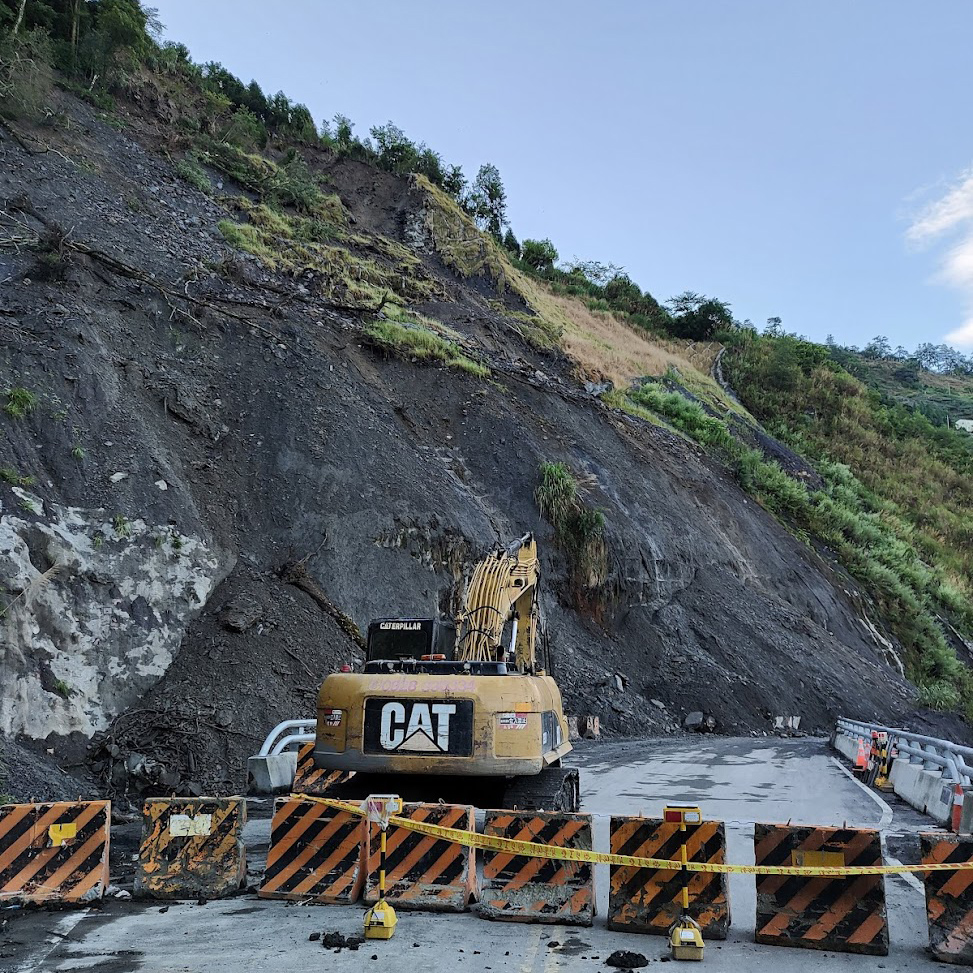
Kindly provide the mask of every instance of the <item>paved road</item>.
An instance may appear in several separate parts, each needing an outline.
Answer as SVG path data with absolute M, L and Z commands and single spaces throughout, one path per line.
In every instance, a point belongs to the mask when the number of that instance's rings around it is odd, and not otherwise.
M 655 964 L 667 956 L 664 939 L 611 932 L 605 927 L 608 869 L 599 865 L 597 891 L 602 914 L 591 929 L 486 922 L 475 917 L 401 913 L 394 940 L 326 955 L 319 943 L 307 940 L 310 933 L 336 930 L 346 935 L 361 934 L 361 910 L 356 907 L 306 907 L 245 897 L 205 904 L 174 903 L 164 912 L 162 906 L 110 901 L 101 912 L 55 914 L 33 913 L 14 920 L 0 937 L 14 941 L 1 948 L 0 970 L 21 973 L 88 970 L 103 973 L 242 973 L 327 968 L 329 972 L 357 971 L 374 960 L 377 968 L 421 969 L 433 973 L 560 973 L 609 969 L 600 962 L 618 948 L 642 952 Z M 607 851 L 609 814 L 658 813 L 665 802 L 699 803 L 707 817 L 727 820 L 729 861 L 752 864 L 752 821 L 879 827 L 891 832 L 930 829 L 930 822 L 900 804 L 890 807 L 850 778 L 835 762 L 825 742 L 708 738 L 583 745 L 572 761 L 582 768 L 584 809 L 596 814 L 596 847 Z M 886 881 L 892 952 L 885 959 L 762 946 L 752 943 L 755 896 L 752 876 L 730 876 L 733 925 L 727 942 L 707 945 L 705 963 L 712 969 L 741 973 L 819 970 L 826 960 L 830 971 L 909 971 L 938 968 L 925 953 L 926 935 L 923 900 L 919 884 L 896 876 Z M 264 818 L 247 825 L 247 844 L 257 874 L 265 851 L 269 826 Z

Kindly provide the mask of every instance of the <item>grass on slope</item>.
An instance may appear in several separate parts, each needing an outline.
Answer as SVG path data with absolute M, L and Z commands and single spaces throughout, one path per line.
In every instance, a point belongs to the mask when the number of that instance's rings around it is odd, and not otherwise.
M 492 302 L 494 309 L 506 316 L 509 326 L 537 348 L 561 347 L 577 364 L 580 376 L 595 381 L 609 379 L 616 387 L 625 388 L 641 376 L 660 376 L 674 371 L 687 389 L 719 411 L 734 410 L 744 412 L 711 378 L 708 371 L 719 345 L 710 342 L 704 345 L 657 337 L 646 330 L 624 322 L 609 311 L 591 309 L 577 297 L 555 294 L 545 282 L 529 276 L 513 265 L 508 255 L 490 235 L 479 230 L 453 199 L 422 176 L 413 175 L 412 186 L 422 205 L 424 229 L 435 251 L 448 266 L 463 277 L 486 276 L 502 296 L 509 290 L 521 298 L 531 313 L 511 311 L 498 301 Z
M 920 686 L 922 702 L 945 710 L 962 705 L 973 719 L 973 679 L 947 642 L 946 623 L 970 637 L 973 633 L 973 453 L 970 436 L 933 425 L 925 416 L 888 401 L 836 364 L 825 347 L 787 336 L 777 338 L 751 337 L 740 341 L 727 357 L 726 365 L 735 390 L 770 432 L 810 459 L 825 479 L 827 489 L 794 506 L 797 520 L 837 552 L 847 568 L 872 592 L 894 632 L 906 648 L 909 673 Z
M 880 393 L 886 400 L 906 406 L 927 416 L 937 425 L 951 424 L 957 419 L 973 419 L 973 376 L 939 374 L 919 368 L 915 362 L 887 359 L 870 359 L 847 349 L 830 349 L 833 357 L 852 374 Z
M 365 333 L 379 346 L 405 359 L 434 360 L 481 378 L 488 377 L 490 373 L 487 367 L 464 354 L 456 342 L 442 337 L 423 323 L 405 324 L 397 320 L 377 319 L 365 325 Z

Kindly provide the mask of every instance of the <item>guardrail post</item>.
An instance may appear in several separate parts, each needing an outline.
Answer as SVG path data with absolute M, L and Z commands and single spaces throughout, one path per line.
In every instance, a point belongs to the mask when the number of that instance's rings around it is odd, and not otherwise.
M 909 760 L 910 764 L 922 764 L 923 762 L 921 757 L 914 753 L 909 753 Z M 909 737 L 903 737 L 902 739 L 904 744 L 909 747 L 913 747 L 915 749 L 922 749 L 921 744 L 913 745 Z

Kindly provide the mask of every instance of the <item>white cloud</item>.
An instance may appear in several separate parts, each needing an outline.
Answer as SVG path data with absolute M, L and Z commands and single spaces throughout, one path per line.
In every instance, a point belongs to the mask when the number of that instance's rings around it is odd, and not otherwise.
M 973 348 L 973 316 L 960 327 L 946 334 L 944 341 L 948 344 L 960 349 Z
M 955 185 L 938 200 L 926 206 L 909 228 L 907 235 L 912 241 L 920 244 L 973 220 L 973 167 L 962 174 Z
M 962 293 L 966 307 L 966 319 L 963 324 L 948 333 L 943 340 L 960 348 L 973 348 L 973 167 L 963 173 L 957 180 L 940 198 L 929 204 L 914 218 L 906 233 L 907 240 L 916 245 L 922 247 L 944 242 L 947 238 L 953 242 L 951 247 L 942 254 L 938 279 Z

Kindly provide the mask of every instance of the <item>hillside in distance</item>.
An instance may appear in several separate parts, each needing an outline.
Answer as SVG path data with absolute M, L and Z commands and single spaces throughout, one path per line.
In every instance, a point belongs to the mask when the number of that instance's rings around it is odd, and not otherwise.
M 711 714 L 721 733 L 770 733 L 776 716 L 800 715 L 807 731 L 825 731 L 842 712 L 962 736 L 966 665 L 946 627 L 969 633 L 960 577 L 955 604 L 915 568 L 922 644 L 910 640 L 902 602 L 882 571 L 870 576 L 852 554 L 863 550 L 888 572 L 886 510 L 864 511 L 873 530 L 826 532 L 850 500 L 829 482 L 821 454 L 770 418 L 747 378 L 760 372 L 742 332 L 702 300 L 666 309 L 630 281 L 589 269 L 559 270 L 541 241 L 498 243 L 486 181 L 465 189 L 415 147 L 386 130 L 396 154 L 338 131 L 321 136 L 290 101 L 275 118 L 257 116 L 227 78 L 145 38 L 109 89 L 84 88 L 37 36 L 51 25 L 29 31 L 35 57 L 50 56 L 50 75 L 7 106 L 0 128 L 0 505 L 0 721 L 14 788 L 33 751 L 85 769 L 107 793 L 243 786 L 246 757 L 279 719 L 311 715 L 319 680 L 338 665 L 361 659 L 361 633 L 372 617 L 453 615 L 472 566 L 491 548 L 533 530 L 542 543 L 544 621 L 568 712 L 598 714 L 607 733 L 675 733 L 692 710 Z M 570 498 L 561 517 L 541 514 L 552 489 Z M 953 556 L 953 535 L 939 548 L 913 548 L 914 557 Z M 690 337 L 700 320 L 714 325 L 705 341 Z M 724 353 L 714 327 L 729 327 Z M 962 560 L 925 570 L 963 570 Z

